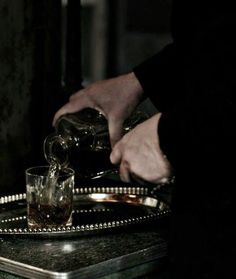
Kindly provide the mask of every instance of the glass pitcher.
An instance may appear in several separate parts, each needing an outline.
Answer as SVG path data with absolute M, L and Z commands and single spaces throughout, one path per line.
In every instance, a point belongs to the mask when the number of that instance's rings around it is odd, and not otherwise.
M 59 118 L 56 124 L 54 133 L 47 136 L 44 142 L 44 155 L 49 164 L 56 163 L 62 168 L 68 166 L 74 169 L 77 176 L 81 178 L 92 178 L 101 177 L 109 173 L 117 172 L 115 166 L 111 164 L 109 159 L 111 150 L 108 128 L 108 124 L 106 119 L 99 111 L 89 108 L 87 108 L 79 112 L 65 115 Z M 142 111 L 136 110 L 124 123 L 123 129 L 125 134 L 137 125 L 147 119 L 149 115 Z

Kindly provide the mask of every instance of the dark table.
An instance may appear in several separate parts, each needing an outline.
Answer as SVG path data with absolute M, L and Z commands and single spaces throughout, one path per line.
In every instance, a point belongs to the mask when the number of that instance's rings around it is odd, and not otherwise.
M 154 272 L 156 279 L 158 273 L 162 274 L 165 263 L 167 244 L 165 237 L 166 234 L 164 222 L 159 220 L 154 224 L 150 224 L 145 228 L 140 228 L 130 229 L 126 231 L 102 235 L 80 237 L 76 238 L 55 240 L 37 239 L 33 239 L 5 238 L 0 240 L 0 270 L 16 274 L 28 278 L 139 278 L 148 278 L 146 277 L 140 277 Z M 0 278 L 18 278 L 5 273 L 0 273 Z

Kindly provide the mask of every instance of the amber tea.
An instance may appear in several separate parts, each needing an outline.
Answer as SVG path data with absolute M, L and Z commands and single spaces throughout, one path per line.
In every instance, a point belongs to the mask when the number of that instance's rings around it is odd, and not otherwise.
M 27 205 L 27 219 L 29 228 L 47 228 L 72 225 L 72 211 L 73 199 L 74 177 L 74 170 L 65 167 L 63 170 L 58 169 L 57 166 L 42 166 L 40 167 L 34 167 L 27 170 L 26 171 Z
M 65 226 L 72 225 L 72 218 L 71 214 L 72 210 L 72 206 L 70 203 L 58 206 L 48 204 L 30 203 L 28 205 L 28 212 L 29 226 L 32 227 L 36 228 L 45 227 L 51 227 Z

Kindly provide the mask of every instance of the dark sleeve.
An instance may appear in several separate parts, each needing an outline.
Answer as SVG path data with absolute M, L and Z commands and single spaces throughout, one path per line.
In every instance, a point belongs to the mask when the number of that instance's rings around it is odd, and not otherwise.
M 179 80 L 176 74 L 177 64 L 178 66 L 177 58 L 178 58 L 175 45 L 173 43 L 166 46 L 163 50 L 142 63 L 134 68 L 134 72 L 139 81 L 142 86 L 145 96 L 149 97 L 159 110 L 163 109 L 167 106 L 169 106 L 170 102 L 174 102 L 180 98 L 181 92 L 173 90 L 175 86 L 177 86 Z
M 161 148 L 167 156 L 172 165 L 176 171 L 176 181 L 172 197 L 172 227 L 170 246 L 171 259 L 174 264 L 172 270 L 180 277 L 186 270 L 186 266 L 190 266 L 188 275 L 199 271 L 200 276 L 196 275 L 196 278 L 207 276 L 212 272 L 208 270 L 214 265 L 216 271 L 228 269 L 231 256 L 231 243 L 235 236 L 232 222 L 235 210 L 236 200 L 235 173 L 235 146 L 236 140 L 235 129 L 236 59 L 236 41 L 235 37 L 236 23 L 235 10 L 229 1 L 220 1 L 220 5 L 215 1 L 206 0 L 188 1 L 195 4 L 192 11 L 184 10 L 191 15 L 191 20 L 181 24 L 183 33 L 190 34 L 187 42 L 177 29 L 176 38 L 179 49 L 186 49 L 181 51 L 182 69 L 182 74 L 176 73 L 181 82 L 176 90 L 182 92 L 182 96 L 175 103 L 171 103 L 163 108 L 158 130 Z M 229 256 L 225 260 L 225 254 Z
M 178 89 L 181 83 L 181 79 L 183 75 L 182 67 L 181 50 L 179 51 L 178 37 L 182 37 L 183 35 L 181 23 L 178 19 L 179 15 L 181 18 L 182 16 L 179 11 L 183 12 L 185 5 L 182 0 L 178 1 L 173 0 L 172 9 L 171 24 L 171 34 L 173 42 L 166 46 L 163 50 L 156 54 L 151 57 L 139 65 L 136 66 L 133 70 L 142 87 L 144 92 L 144 96 L 149 97 L 158 110 L 162 110 L 174 103 L 182 97 L 182 91 Z M 185 40 L 189 33 L 184 33 Z M 186 18 L 186 23 L 188 20 Z M 182 43 L 182 48 L 184 43 Z
M 234 133 L 235 119 L 236 67 L 236 40 L 234 35 L 236 28 L 236 21 L 232 6 L 221 2 L 220 6 L 213 5 L 205 8 L 203 13 L 197 3 L 192 14 L 191 31 L 191 36 L 188 43 L 189 47 L 187 51 L 181 53 L 183 62 L 182 67 L 182 85 L 176 90 L 180 90 L 184 93 L 179 100 L 167 106 L 163 109 L 159 127 L 159 134 L 161 147 L 176 169 L 187 175 L 188 171 L 197 178 L 205 175 L 210 180 L 217 179 L 222 182 L 232 176 L 232 162 L 235 156 L 235 137 Z
M 236 19 L 233 6 L 227 1 L 219 4 L 213 1 L 181 1 L 175 1 L 177 8 L 174 18 L 174 42 L 157 55 L 135 68 L 134 71 L 146 94 L 151 97 L 158 110 L 162 112 L 159 128 L 159 134 L 161 147 L 176 170 L 189 177 L 203 178 L 204 174 L 210 179 L 216 178 L 223 179 L 231 176 L 232 170 L 232 165 L 230 161 L 234 160 L 235 152 L 235 138 L 234 134 L 235 118 L 236 67 L 236 40 L 234 35 L 236 28 Z M 179 2 L 183 7 L 178 7 Z

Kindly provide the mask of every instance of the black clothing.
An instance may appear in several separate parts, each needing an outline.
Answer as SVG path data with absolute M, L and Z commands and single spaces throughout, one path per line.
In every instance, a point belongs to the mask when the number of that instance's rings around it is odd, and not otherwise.
M 141 84 L 145 93 L 162 113 L 158 132 L 161 146 L 175 170 L 176 180 L 172 203 L 172 238 L 170 242 L 170 258 L 172 262 L 171 269 L 175 278 L 219 278 L 236 278 L 236 247 L 235 243 L 236 232 L 234 224 L 236 208 L 236 185 L 234 177 L 234 166 L 236 139 L 234 131 L 235 127 L 236 61 L 236 11 L 233 7 L 233 1 L 206 1 L 176 0 L 174 4 L 172 23 L 173 44 L 167 46 L 164 50 L 135 68 L 134 72 Z

